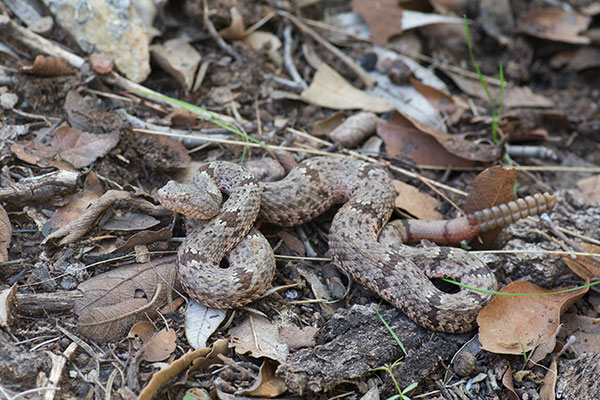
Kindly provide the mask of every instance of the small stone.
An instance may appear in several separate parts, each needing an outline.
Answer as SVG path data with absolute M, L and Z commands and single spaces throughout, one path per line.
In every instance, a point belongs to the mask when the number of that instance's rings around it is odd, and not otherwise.
M 18 101 L 18 97 L 16 94 L 12 93 L 8 92 L 10 93 L 4 93 L 0 95 L 0 107 L 7 110 L 14 108 Z

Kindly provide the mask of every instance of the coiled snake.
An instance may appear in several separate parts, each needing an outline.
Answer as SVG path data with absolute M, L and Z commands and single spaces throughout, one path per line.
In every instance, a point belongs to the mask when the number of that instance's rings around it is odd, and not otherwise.
M 333 219 L 329 233 L 329 249 L 334 262 L 348 272 L 356 282 L 370 289 L 401 310 L 410 318 L 424 327 L 444 332 L 463 332 L 471 330 L 478 312 L 492 297 L 488 294 L 463 289 L 453 294 L 443 292 L 432 284 L 430 278 L 449 278 L 470 286 L 493 291 L 497 286 L 495 276 L 482 261 L 461 249 L 448 247 L 409 247 L 404 242 L 426 239 L 455 242 L 476 236 L 483 229 L 502 226 L 525 216 L 539 214 L 552 207 L 557 199 L 547 194 L 534 196 L 457 219 L 445 221 L 394 221 L 382 229 L 392 214 L 395 194 L 391 179 L 385 170 L 375 165 L 348 158 L 314 157 L 299 164 L 280 182 L 260 183 L 244 168 L 228 162 L 210 162 L 202 165 L 195 174 L 193 184 L 181 184 L 171 181 L 158 191 L 158 197 L 163 206 L 194 218 L 213 218 L 188 233 L 178 252 L 178 275 L 183 287 L 192 298 L 210 307 L 229 308 L 244 305 L 258 298 L 270 285 L 275 269 L 273 252 L 265 238 L 252 227 L 256 219 L 284 226 L 298 225 L 311 220 L 336 204 L 344 203 Z M 219 210 L 222 199 L 221 190 L 229 196 Z M 223 269 L 220 264 L 225 256 L 230 266 Z

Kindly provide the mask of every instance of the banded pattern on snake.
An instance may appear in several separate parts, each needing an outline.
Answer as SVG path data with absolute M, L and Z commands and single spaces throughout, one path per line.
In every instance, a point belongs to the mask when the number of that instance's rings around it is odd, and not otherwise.
M 194 183 L 186 185 L 172 181 L 159 190 L 158 197 L 163 206 L 194 218 L 212 218 L 189 233 L 178 251 L 178 275 L 183 287 L 192 298 L 208 306 L 219 308 L 229 308 L 244 305 L 258 298 L 269 286 L 274 273 L 273 253 L 266 239 L 252 228 L 257 217 L 264 221 L 285 226 L 297 225 L 311 220 L 336 204 L 344 204 L 335 215 L 329 233 L 330 253 L 336 264 L 347 271 L 356 282 L 370 289 L 395 306 L 420 325 L 437 331 L 462 332 L 472 330 L 477 313 L 492 297 L 488 294 L 464 290 L 454 294 L 445 293 L 432 285 L 431 278 L 449 278 L 470 286 L 493 291 L 497 286 L 495 276 L 481 260 L 461 249 L 448 247 L 413 248 L 402 243 L 426 239 L 454 242 L 474 237 L 483 229 L 490 229 L 530 215 L 540 214 L 555 205 L 556 198 L 547 194 L 527 197 L 525 201 L 513 202 L 465 217 L 444 221 L 395 221 L 385 226 L 392 213 L 395 194 L 390 175 L 381 167 L 353 159 L 329 157 L 314 157 L 299 164 L 281 181 L 270 183 L 258 183 L 250 173 L 238 165 L 226 162 L 212 162 L 201 165 L 194 177 Z M 218 265 L 225 256 L 229 262 L 229 268 L 222 268 Z M 220 209 L 221 190 L 229 196 Z

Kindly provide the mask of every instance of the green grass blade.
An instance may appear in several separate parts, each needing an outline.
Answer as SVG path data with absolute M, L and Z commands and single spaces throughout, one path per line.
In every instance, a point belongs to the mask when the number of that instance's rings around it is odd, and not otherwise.
M 497 291 L 493 291 L 474 287 L 452 280 L 444 278 L 441 278 L 443 281 L 474 291 L 482 293 L 505 296 L 525 297 L 542 296 L 560 294 L 577 291 L 587 287 L 589 287 L 600 284 L 600 281 L 591 282 L 591 283 L 568 289 L 553 292 L 541 293 L 505 293 Z
M 381 300 L 377 307 L 376 311 L 377 315 L 389 332 L 395 340 L 401 349 L 405 356 L 407 356 L 408 355 L 406 350 L 403 344 L 395 333 L 391 328 L 389 325 L 381 315 L 379 311 L 379 307 L 381 303 Z

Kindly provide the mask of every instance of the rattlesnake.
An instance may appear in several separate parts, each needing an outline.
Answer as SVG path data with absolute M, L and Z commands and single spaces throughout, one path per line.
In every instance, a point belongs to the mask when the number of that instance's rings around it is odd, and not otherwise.
M 335 263 L 348 272 L 355 281 L 371 290 L 400 309 L 410 318 L 422 326 L 439 331 L 464 332 L 472 329 L 477 313 L 492 297 L 488 294 L 463 289 L 453 294 L 443 292 L 433 285 L 430 278 L 449 278 L 467 285 L 487 290 L 495 290 L 497 286 L 495 276 L 481 260 L 461 249 L 448 247 L 411 247 L 402 243 L 427 238 L 453 242 L 476 236 L 482 228 L 500 226 L 528 215 L 540 214 L 554 205 L 555 197 L 545 194 L 510 203 L 465 217 L 447 221 L 394 221 L 382 229 L 392 214 L 395 192 L 389 174 L 381 167 L 354 159 L 331 157 L 314 157 L 299 164 L 280 182 L 260 183 L 245 169 L 235 164 L 217 161 L 201 165 L 194 175 L 194 183 L 185 185 L 171 181 L 157 192 L 162 206 L 195 218 L 213 218 L 190 231 L 178 251 L 178 274 L 183 287 L 192 298 L 208 306 L 219 308 L 238 307 L 256 299 L 270 286 L 275 264 L 272 250 L 264 237 L 252 228 L 256 219 L 284 226 L 301 224 L 314 218 L 336 204 L 345 203 L 334 216 L 329 233 L 329 251 Z M 219 211 L 222 190 L 229 196 Z M 229 261 L 229 268 L 219 267 L 224 257 Z

